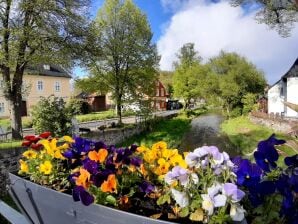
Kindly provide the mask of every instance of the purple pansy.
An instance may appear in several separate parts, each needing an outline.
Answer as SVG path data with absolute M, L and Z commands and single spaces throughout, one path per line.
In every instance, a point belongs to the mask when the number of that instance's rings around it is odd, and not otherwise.
M 93 203 L 94 202 L 94 198 L 89 192 L 84 189 L 84 187 L 80 186 L 75 186 L 72 192 L 73 197 L 74 201 L 80 201 L 86 206 L 87 206 Z
M 249 160 L 245 159 L 243 159 L 240 163 L 238 168 L 236 172 L 237 178 L 237 182 L 238 184 L 246 187 L 250 187 L 255 185 L 260 182 L 262 172 L 260 168 L 255 164 L 252 164 Z
M 239 202 L 245 195 L 245 194 L 242 190 L 238 189 L 237 185 L 236 185 L 232 183 L 225 183 L 223 186 L 223 190 L 225 195 L 229 197 L 231 197 L 231 198 L 233 202 Z
M 153 185 L 150 183 L 146 181 L 143 181 L 139 186 L 140 191 L 145 193 L 148 194 L 154 191 L 155 188 L 154 185 Z
M 276 139 L 274 134 L 267 139 L 268 140 L 261 141 L 259 142 L 258 147 L 256 152 L 254 152 L 254 155 L 256 162 L 259 166 L 261 168 L 265 171 L 268 172 L 270 172 L 270 168 L 276 168 L 276 160 L 277 162 L 279 156 L 277 151 L 274 146 L 277 145 L 284 144 L 285 142 L 284 140 L 280 140 Z
M 188 171 L 185 169 L 179 166 L 175 166 L 174 168 L 165 175 L 165 182 L 168 184 L 172 184 L 174 181 L 179 180 L 182 186 L 183 186 L 187 185 L 188 181 Z

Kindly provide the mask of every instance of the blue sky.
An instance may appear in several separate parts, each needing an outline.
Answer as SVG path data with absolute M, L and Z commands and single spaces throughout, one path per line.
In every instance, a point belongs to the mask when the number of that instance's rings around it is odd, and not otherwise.
M 203 58 L 205 63 L 211 57 L 217 56 L 220 51 L 235 52 L 245 57 L 263 71 L 269 83 L 272 84 L 278 80 L 290 67 L 298 56 L 298 26 L 296 23 L 290 38 L 282 38 L 274 30 L 270 30 L 266 25 L 257 23 L 254 18 L 258 7 L 255 5 L 243 8 L 239 7 L 231 7 L 226 0 L 215 0 L 211 1 L 203 0 L 134 0 L 135 4 L 146 14 L 154 35 L 153 40 L 157 45 L 160 56 L 161 54 L 160 68 L 163 70 L 172 70 L 173 61 L 176 60 L 176 53 L 184 43 L 191 42 L 195 43 L 195 48 Z M 91 12 L 94 16 L 103 3 L 103 0 L 93 0 Z M 78 68 L 74 70 L 74 75 L 82 75 L 87 74 Z

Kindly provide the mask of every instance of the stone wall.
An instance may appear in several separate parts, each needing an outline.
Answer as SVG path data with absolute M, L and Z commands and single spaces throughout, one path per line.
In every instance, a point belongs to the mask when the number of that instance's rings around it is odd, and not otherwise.
M 106 144 L 109 145 L 113 145 L 118 144 L 122 142 L 126 139 L 135 135 L 137 135 L 144 131 L 145 130 L 145 126 L 138 125 L 140 126 L 136 126 L 128 128 L 112 128 L 110 129 L 93 131 L 87 135 L 86 134 L 86 138 L 96 141 L 102 141 Z
M 17 172 L 19 168 L 18 163 L 19 160 L 23 151 L 24 151 L 24 148 L 14 148 L 16 149 L 0 150 L 0 196 L 4 194 L 5 194 L 6 190 L 7 178 L 7 173 L 10 172 Z
M 253 123 L 263 125 L 272 129 L 277 132 L 281 132 L 287 134 L 295 133 L 298 132 L 298 121 L 296 120 L 275 119 L 274 119 L 258 117 L 251 115 L 249 117 L 250 119 Z

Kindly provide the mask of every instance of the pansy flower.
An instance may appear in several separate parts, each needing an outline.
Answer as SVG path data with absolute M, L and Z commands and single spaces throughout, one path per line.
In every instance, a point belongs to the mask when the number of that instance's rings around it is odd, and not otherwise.
M 238 184 L 243 186 L 250 187 L 255 185 L 260 182 L 262 172 L 260 168 L 255 164 L 252 164 L 249 160 L 245 159 L 243 159 L 240 163 L 236 172 L 237 178 L 237 182 Z
M 117 191 L 117 185 L 116 178 L 114 174 L 112 174 L 108 176 L 107 180 L 104 181 L 101 186 L 101 191 L 105 192 L 114 193 Z
M 284 140 L 280 140 L 276 139 L 274 134 L 273 134 L 266 140 L 259 142 L 258 147 L 256 152 L 254 152 L 254 155 L 256 162 L 259 166 L 261 168 L 266 172 L 270 172 L 270 168 L 276 168 L 276 160 L 277 162 L 279 156 L 277 151 L 274 146 L 277 145 L 284 144 L 285 142 Z
M 90 151 L 88 154 L 89 159 L 97 162 L 102 163 L 104 162 L 108 154 L 108 151 L 107 150 L 102 148 L 102 150 L 101 148 L 98 152 L 94 150 L 95 151 Z
M 154 191 L 155 188 L 154 185 L 153 186 L 150 182 L 146 181 L 143 181 L 139 186 L 140 191 L 145 193 L 148 194 L 149 194 Z
M 74 201 L 80 201 L 86 206 L 87 206 L 93 203 L 94 201 L 94 197 L 87 191 L 86 190 L 83 186 L 75 186 L 72 192 L 72 194 Z

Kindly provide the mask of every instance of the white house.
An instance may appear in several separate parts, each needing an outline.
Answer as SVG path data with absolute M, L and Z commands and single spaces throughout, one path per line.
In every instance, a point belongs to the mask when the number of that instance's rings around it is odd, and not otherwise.
M 272 113 L 281 115 L 287 117 L 297 117 L 298 119 L 298 112 L 295 111 L 286 106 L 285 106 L 283 102 L 287 102 L 295 104 L 298 104 L 298 57 L 293 65 L 286 74 L 282 76 L 280 80 L 270 87 L 268 91 L 268 114 Z

